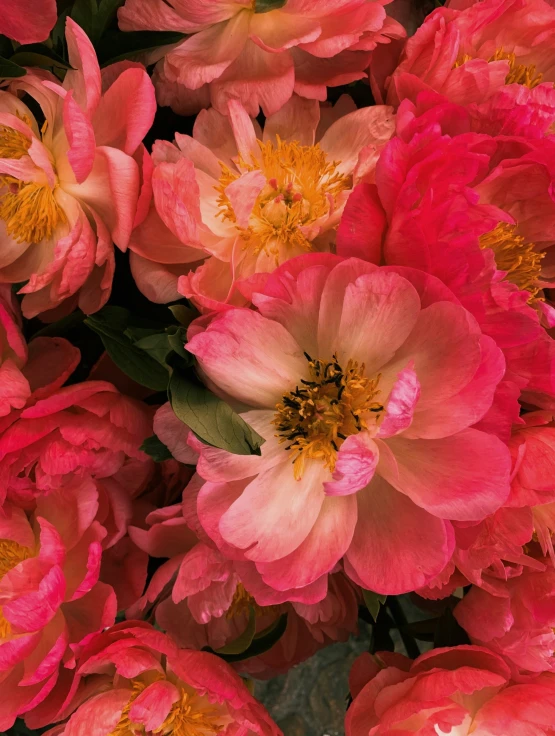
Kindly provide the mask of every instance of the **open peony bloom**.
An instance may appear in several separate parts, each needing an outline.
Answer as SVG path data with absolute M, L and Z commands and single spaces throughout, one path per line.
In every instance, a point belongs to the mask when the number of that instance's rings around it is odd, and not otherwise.
M 310 99 L 326 100 L 327 86 L 343 85 L 364 77 L 371 51 L 377 44 L 404 37 L 405 31 L 398 22 L 386 16 L 384 6 L 391 0 L 231 0 L 212 0 L 208 3 L 156 0 L 128 0 L 119 11 L 119 26 L 124 30 L 172 30 L 191 35 L 168 51 L 164 49 L 153 58 L 158 59 L 167 52 L 156 68 L 155 76 L 159 105 L 170 105 L 179 114 L 191 114 L 211 104 L 221 113 L 226 114 L 229 99 L 238 99 L 253 117 L 261 107 L 266 116 L 275 113 L 296 93 Z
M 130 622 L 117 625 L 92 639 L 79 658 L 73 697 L 68 699 L 56 720 L 74 711 L 67 722 L 54 728 L 50 733 L 56 736 L 82 736 L 89 733 L 98 736 L 127 736 L 131 734 L 189 736 L 208 736 L 212 734 L 236 734 L 240 736 L 283 736 L 266 711 L 250 694 L 245 684 L 226 662 L 209 653 L 179 649 L 171 639 L 143 622 Z
M 62 86 L 54 77 L 38 70 L 12 82 L 8 91 L 0 91 L 0 281 L 11 283 L 28 282 L 22 289 L 24 315 L 30 317 L 63 305 L 63 313 L 77 305 L 87 313 L 99 310 L 110 294 L 114 265 L 113 241 L 124 250 L 127 246 L 138 208 L 143 154 L 142 139 L 150 127 L 155 113 L 154 89 L 144 68 L 127 64 L 106 69 L 102 77 L 93 47 L 82 29 L 68 17 L 66 31 L 70 62 L 76 71 L 68 71 Z M 26 93 L 37 102 L 44 116 L 44 122 L 38 122 L 30 109 L 16 94 Z
M 547 671 L 555 672 L 555 571 L 550 560 L 544 560 L 546 567 L 543 571 L 523 568 L 522 573 L 509 578 L 499 591 L 501 595 L 492 595 L 483 589 L 472 587 L 455 609 L 454 614 L 458 622 L 467 632 L 473 642 L 494 651 L 504 658 L 512 668 L 515 678 Z
M 555 53 L 553 41 L 554 33 L 555 9 L 543 0 L 483 0 L 461 10 L 442 6 L 429 15 L 413 37 L 407 43 L 399 64 L 390 78 L 386 82 L 388 103 L 395 104 L 407 97 L 414 100 L 419 91 L 433 89 L 457 104 L 482 103 L 505 86 L 513 86 L 516 94 L 519 85 L 531 89 L 538 88 L 540 97 L 555 83 Z
M 226 559 L 199 525 L 195 509 L 196 499 L 202 480 L 196 477 L 183 492 L 183 504 L 157 509 L 146 517 L 145 529 L 133 526 L 129 528 L 130 538 L 138 547 L 154 558 L 168 558 L 155 572 L 143 597 L 126 612 L 129 618 L 142 617 L 155 606 L 156 623 L 181 646 L 197 650 L 207 646 L 215 650 L 234 642 L 247 629 L 251 608 L 255 613 L 256 630 L 259 634 L 276 623 L 282 615 L 287 614 L 287 626 L 284 634 L 270 650 L 259 656 L 238 662 L 238 670 L 260 678 L 271 677 L 284 672 L 312 655 L 320 648 L 334 641 L 343 641 L 356 630 L 359 597 L 353 585 L 340 572 L 297 590 L 277 591 L 265 585 L 253 562 Z
M 554 278 L 555 207 L 552 194 L 555 171 L 555 149 L 550 138 L 527 136 L 525 121 L 529 119 L 527 104 L 507 118 L 505 128 L 489 130 L 487 123 L 480 133 L 473 132 L 472 118 L 467 110 L 426 91 L 414 103 L 405 99 L 397 113 L 397 136 L 386 145 L 376 165 L 375 181 L 362 182 L 353 192 L 346 205 L 337 236 L 337 253 L 346 256 L 359 256 L 375 262 L 417 268 L 440 278 L 479 322 L 483 332 L 491 337 L 503 351 L 508 368 L 495 403 L 513 407 L 501 436 L 508 440 L 512 424 L 518 422 L 518 393 L 523 390 L 528 400 L 543 406 L 555 396 L 555 344 L 541 325 L 553 325 L 555 311 L 545 298 L 544 288 L 549 288 Z
M 474 646 L 462 646 L 453 648 L 437 649 L 422 655 L 413 662 L 398 654 L 380 653 L 374 658 L 365 653 L 354 663 L 350 678 L 354 700 L 347 713 L 345 724 L 346 736 L 388 736 L 399 733 L 405 736 L 522 736 L 552 736 L 555 719 L 555 676 L 548 674 L 539 675 L 525 684 L 515 684 L 510 681 L 510 670 L 501 658 L 485 649 Z
M 48 37 L 57 19 L 57 11 L 56 0 L 17 0 L 4 0 L 2 7 L 2 14 L 0 18 L 0 33 L 13 39 L 22 44 L 30 44 L 45 41 Z
M 195 124 L 192 137 L 176 134 L 176 145 L 157 140 L 153 150 L 154 173 L 152 177 L 154 200 L 146 220 L 133 234 L 130 247 L 133 252 L 132 266 L 138 285 L 151 300 L 168 301 L 180 297 L 175 288 L 178 274 L 188 272 L 191 264 L 210 255 L 206 263 L 180 278 L 178 290 L 204 309 L 216 309 L 227 303 L 246 303 L 257 275 L 271 271 L 290 258 L 311 251 L 330 251 L 334 248 L 336 228 L 348 194 L 362 175 L 371 175 L 378 153 L 394 131 L 394 120 L 389 107 L 377 106 L 356 110 L 350 97 L 344 96 L 333 109 L 320 109 L 318 102 L 292 98 L 280 112 L 267 118 L 263 133 L 238 102 L 229 103 L 229 119 L 214 110 L 200 112 Z
M 191 435 L 189 442 L 201 453 L 196 470 L 206 481 L 198 496 L 199 521 L 226 556 L 252 560 L 267 584 L 279 590 L 303 587 L 329 572 L 343 556 L 347 574 L 358 584 L 381 593 L 401 593 L 424 585 L 445 567 L 453 550 L 453 528 L 449 520 L 479 521 L 497 509 L 507 497 L 510 460 L 507 447 L 492 434 L 472 428 L 490 409 L 495 390 L 505 368 L 502 355 L 491 339 L 482 335 L 475 320 L 437 279 L 410 269 L 380 268 L 355 258 L 346 260 L 330 254 L 313 254 L 288 261 L 270 276 L 263 292 L 252 297 L 258 311 L 233 308 L 192 324 L 187 349 L 194 354 L 211 386 L 229 399 L 249 407 L 242 415 L 265 439 L 260 456 L 238 456 L 202 444 Z
M 107 532 L 95 519 L 95 509 L 89 502 L 91 495 L 91 481 L 76 478 L 40 499 L 34 513 L 29 515 L 13 504 L 5 503 L 0 514 L 0 686 L 3 692 L 0 713 L 0 730 L 5 731 L 12 727 L 17 716 L 28 712 L 44 700 L 58 681 L 60 665 L 64 663 L 70 668 L 75 649 L 88 637 L 114 622 L 116 611 L 116 598 L 112 588 L 98 581 L 101 555 L 101 544 Z

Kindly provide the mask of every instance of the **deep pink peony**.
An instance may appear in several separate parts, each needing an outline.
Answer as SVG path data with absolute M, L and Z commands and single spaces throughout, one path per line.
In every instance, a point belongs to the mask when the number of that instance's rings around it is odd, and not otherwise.
M 13 39 L 22 44 L 30 44 L 45 41 L 48 37 L 57 19 L 57 11 L 56 0 L 14 0 L 4 0 L 2 7 L 2 14 L 0 18 L 0 33 Z
M 27 514 L 20 508 L 8 502 L 3 505 L 0 515 L 0 686 L 2 690 L 2 706 L 0 710 L 0 729 L 4 731 L 12 727 L 16 717 L 25 714 L 43 701 L 57 684 L 61 664 L 71 668 L 75 650 L 93 634 L 112 624 L 117 610 L 116 597 L 112 587 L 98 581 L 103 541 L 108 532 L 95 519 L 92 480 L 73 478 L 39 499 L 33 514 Z
M 371 174 L 380 150 L 393 133 L 394 122 L 390 107 L 376 106 L 357 110 L 349 96 L 343 96 L 334 108 L 321 108 L 318 102 L 294 97 L 277 113 L 268 118 L 263 132 L 237 101 L 229 104 L 229 119 L 214 110 L 200 112 L 191 136 L 176 134 L 176 145 L 157 140 L 153 150 L 153 200 L 147 219 L 134 231 L 130 244 L 132 269 L 139 287 L 149 299 L 163 303 L 180 297 L 175 285 L 181 273 L 178 290 L 204 310 L 221 308 L 226 304 L 245 304 L 258 274 L 269 272 L 290 258 L 311 251 L 328 251 L 333 249 L 337 224 L 353 183 Z M 202 266 L 198 261 L 209 257 Z
M 88 314 L 98 310 L 109 298 L 114 267 L 113 241 L 123 250 L 127 247 L 134 222 L 140 220 L 147 201 L 138 208 L 143 162 L 146 152 L 141 142 L 152 123 L 156 107 L 154 89 L 147 73 L 140 65 L 126 63 L 109 67 L 101 74 L 92 44 L 80 27 L 68 17 L 66 31 L 70 62 L 75 71 L 69 70 L 62 85 L 52 76 L 37 69 L 10 83 L 9 91 L 0 91 L 0 281 L 11 283 L 27 282 L 20 293 L 24 293 L 23 312 L 28 317 L 59 307 L 55 315 L 70 311 L 77 305 Z M 40 128 L 30 108 L 18 97 L 18 93 L 30 95 L 40 106 L 46 121 Z
M 465 109 L 430 93 L 422 93 L 415 105 L 406 99 L 397 113 L 398 136 L 386 145 L 377 163 L 375 181 L 360 184 L 348 200 L 338 232 L 337 251 L 342 255 L 363 257 L 373 262 L 415 267 L 439 277 L 478 321 L 482 330 L 503 350 L 508 369 L 496 397 L 496 406 L 512 407 L 503 430 L 503 438 L 509 439 L 512 423 L 518 422 L 518 397 L 521 390 L 529 402 L 549 405 L 555 395 L 555 344 L 541 326 L 553 324 L 555 310 L 545 300 L 544 288 L 550 285 L 554 276 L 555 206 L 552 195 L 555 172 L 555 149 L 550 139 L 528 137 L 526 105 L 515 117 L 507 117 L 505 129 L 472 133 L 472 118 Z
M 356 631 L 360 595 L 342 573 L 337 573 L 298 590 L 276 591 L 265 585 L 253 562 L 227 560 L 199 525 L 195 507 L 202 480 L 196 477 L 183 492 L 183 503 L 158 509 L 148 515 L 143 529 L 132 525 L 129 529 L 130 538 L 137 546 L 154 558 L 169 558 L 156 571 L 141 599 L 126 612 L 129 618 L 141 618 L 154 610 L 157 624 L 181 646 L 194 649 L 210 646 L 214 651 L 233 642 L 247 629 L 250 609 L 254 609 L 258 634 L 274 624 L 281 615 L 288 614 L 287 628 L 277 644 L 260 656 L 238 662 L 238 670 L 257 677 L 268 678 L 284 672 L 312 655 L 320 648 L 334 641 L 343 640 Z
M 553 41 L 555 30 L 555 9 L 543 0 L 483 0 L 461 10 L 450 7 L 439 8 L 429 15 L 413 37 L 407 43 L 399 64 L 391 77 L 386 79 L 387 99 L 393 105 L 407 97 L 414 100 L 420 91 L 432 89 L 458 104 L 482 103 L 505 87 L 512 87 L 512 94 L 518 94 L 519 85 L 533 90 L 532 97 L 541 96 L 551 89 L 555 80 L 555 55 Z
M 467 632 L 473 642 L 492 650 L 504 658 L 511 667 L 514 679 L 546 671 L 555 672 L 555 571 L 550 560 L 544 560 L 545 570 L 523 569 L 522 573 L 508 579 L 497 596 L 474 586 L 456 607 L 454 613 L 458 622 Z
M 42 716 L 51 722 L 70 715 L 69 720 L 48 732 L 54 736 L 104 736 L 137 733 L 153 736 L 164 734 L 195 736 L 222 733 L 239 736 L 282 736 L 281 732 L 263 707 L 252 697 L 243 681 L 223 660 L 209 653 L 179 649 L 171 639 L 143 622 L 129 622 L 115 626 L 91 640 L 79 658 L 76 676 L 65 702 L 45 703 Z
M 373 661 L 368 653 L 355 661 L 351 675 L 351 689 L 355 698 L 347 713 L 345 725 L 346 736 L 391 736 L 395 734 L 431 736 L 552 736 L 555 719 L 555 677 L 549 673 L 538 676 L 525 684 L 515 684 L 510 681 L 510 670 L 501 658 L 485 649 L 474 646 L 462 646 L 449 649 L 437 649 L 422 655 L 413 662 L 398 654 L 379 653 Z
M 346 260 L 329 254 L 314 254 L 291 260 L 269 276 L 264 292 L 253 295 L 257 311 L 234 308 L 192 324 L 187 348 L 197 357 L 202 372 L 217 392 L 248 408 L 242 415 L 265 439 L 261 456 L 238 456 L 204 445 L 191 436 L 190 442 L 200 453 L 198 472 L 206 481 L 198 496 L 199 521 L 226 556 L 252 560 L 266 583 L 279 590 L 301 587 L 330 572 L 343 556 L 347 574 L 361 586 L 383 593 L 401 593 L 426 584 L 444 568 L 453 553 L 453 527 L 449 520 L 480 521 L 500 507 L 507 495 L 510 464 L 508 449 L 494 434 L 472 428 L 490 410 L 495 391 L 506 367 L 501 352 L 446 287 L 433 277 L 410 269 L 380 268 L 355 258 Z M 493 417 L 492 426 L 505 419 Z
M 310 99 L 326 100 L 327 86 L 343 85 L 364 77 L 372 48 L 405 36 L 404 28 L 386 15 L 384 7 L 391 0 L 259 0 L 259 4 L 252 0 L 212 0 L 208 3 L 156 0 L 128 0 L 119 11 L 119 26 L 124 30 L 170 30 L 191 34 L 185 40 L 152 56 L 151 61 L 161 59 L 154 74 L 159 105 L 171 105 L 176 113 L 190 115 L 211 104 L 221 113 L 226 114 L 229 99 L 238 99 L 253 117 L 261 107 L 265 115 L 275 114 L 295 93 Z

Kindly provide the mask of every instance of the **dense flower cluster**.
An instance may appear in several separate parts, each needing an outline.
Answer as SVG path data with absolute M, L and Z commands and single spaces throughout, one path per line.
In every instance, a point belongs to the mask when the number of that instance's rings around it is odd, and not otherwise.
M 0 542 L 0 732 L 10 731 L 18 719 L 53 736 L 280 736 L 280 729 L 252 694 L 249 678 L 273 678 L 372 623 L 372 649 L 353 663 L 346 736 L 553 736 L 555 727 L 555 5 L 545 0 L 450 0 L 431 11 L 403 0 L 142 0 L 71 2 L 5 0 L 0 21 Z M 398 614 L 406 595 L 434 617 L 411 626 Z M 407 653 L 378 651 L 399 627 Z M 437 644 L 419 657 L 412 636 Z

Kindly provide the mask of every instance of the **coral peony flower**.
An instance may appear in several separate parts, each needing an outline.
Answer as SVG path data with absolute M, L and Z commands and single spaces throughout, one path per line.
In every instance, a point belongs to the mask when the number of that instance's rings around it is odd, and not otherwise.
M 311 656 L 320 648 L 334 641 L 343 641 L 356 631 L 359 595 L 342 573 L 325 576 L 306 588 L 279 592 L 265 585 L 253 563 L 228 560 L 218 550 L 199 524 L 194 506 L 202 480 L 196 477 L 183 492 L 183 504 L 158 509 L 147 516 L 144 528 L 129 526 L 129 535 L 135 545 L 153 558 L 168 558 L 155 572 L 143 597 L 126 612 L 129 618 L 138 618 L 154 608 L 157 624 L 181 646 L 197 650 L 207 646 L 216 650 L 233 642 L 247 629 L 251 608 L 256 618 L 256 631 L 260 633 L 275 624 L 284 613 L 288 616 L 285 633 L 271 649 L 259 656 L 241 661 L 236 665 L 239 670 L 257 677 L 267 678 L 282 673 Z
M 233 308 L 192 324 L 187 349 L 197 357 L 202 372 L 216 391 L 249 408 L 242 415 L 265 439 L 260 456 L 241 457 L 204 445 L 191 436 L 189 441 L 200 453 L 197 471 L 206 481 L 198 496 L 199 521 L 226 556 L 252 560 L 267 584 L 279 590 L 302 587 L 330 571 L 344 555 L 346 573 L 361 586 L 383 593 L 400 593 L 424 585 L 445 567 L 453 550 L 452 520 L 480 521 L 499 507 L 508 495 L 509 454 L 506 446 L 494 435 L 472 428 L 490 408 L 494 393 L 505 369 L 502 355 L 491 339 L 482 335 L 475 320 L 437 279 L 411 269 L 379 268 L 358 259 L 344 260 L 329 254 L 311 254 L 290 261 L 269 276 L 264 292 L 253 295 L 257 311 Z
M 179 280 L 179 291 L 204 309 L 221 308 L 223 303 L 244 303 L 252 290 L 252 280 L 258 274 L 271 271 L 288 259 L 308 251 L 330 251 L 335 243 L 335 229 L 354 181 L 371 172 L 380 149 L 393 133 L 394 124 L 390 109 L 382 105 L 355 110 L 353 101 L 345 95 L 334 108 L 321 111 L 318 103 L 293 97 L 281 111 L 267 119 L 263 133 L 238 102 L 230 103 L 228 120 L 213 109 L 200 113 L 195 123 L 193 137 L 176 134 L 176 146 L 161 140 L 154 145 L 153 204 L 145 221 L 134 233 L 129 247 L 135 252 L 131 264 L 139 287 L 151 300 L 168 301 L 180 297 L 175 288 L 178 274 L 187 272 L 189 264 L 211 255 L 207 262 Z
M 362 257 L 368 260 L 418 268 L 439 277 L 479 322 L 483 331 L 503 349 L 508 369 L 495 404 L 513 405 L 502 435 L 508 440 L 513 422 L 518 422 L 518 399 L 521 389 L 529 401 L 543 405 L 555 396 L 554 343 L 541 326 L 553 324 L 555 311 L 546 301 L 543 289 L 551 285 L 554 274 L 552 244 L 555 239 L 555 207 L 551 193 L 555 174 L 553 141 L 545 138 L 533 139 L 520 134 L 516 118 L 500 136 L 496 130 L 492 136 L 473 133 L 471 117 L 464 109 L 426 92 L 413 104 L 407 99 L 398 110 L 398 136 L 386 145 L 376 165 L 375 183 L 364 182 L 355 189 L 347 204 L 338 230 L 337 249 L 341 255 Z
M 129 622 L 115 626 L 91 640 L 79 658 L 73 699 L 66 703 L 60 715 L 73 713 L 67 722 L 55 728 L 51 733 L 66 736 L 81 736 L 86 733 L 121 734 L 141 733 L 150 736 L 169 734 L 195 736 L 223 733 L 251 736 L 281 736 L 281 732 L 261 705 L 252 697 L 240 677 L 224 661 L 209 653 L 179 649 L 170 638 L 143 622 Z
M 407 43 L 399 65 L 386 82 L 388 103 L 395 104 L 407 97 L 414 100 L 421 90 L 434 90 L 458 104 L 482 103 L 506 85 L 513 86 L 521 85 L 530 89 L 539 88 L 539 95 L 551 88 L 555 78 L 555 54 L 553 41 L 555 9 L 543 0 L 484 0 L 461 10 L 450 7 L 439 8 L 429 15 L 413 37 Z
M 0 19 L 0 33 L 13 39 L 22 44 L 30 44 L 45 41 L 57 20 L 57 11 L 56 0 L 28 0 L 24 3 L 19 0 L 4 0 L 2 7 L 2 15 Z
M 371 51 L 377 44 L 404 37 L 405 33 L 401 25 L 385 14 L 384 6 L 391 0 L 258 0 L 213 0 L 209 3 L 155 0 L 128 0 L 119 11 L 119 26 L 124 30 L 171 30 L 190 34 L 187 39 L 166 51 L 165 56 L 156 67 L 155 76 L 159 105 L 170 105 L 179 114 L 191 114 L 210 104 L 225 115 L 229 99 L 238 99 L 252 116 L 257 116 L 260 106 L 266 115 L 275 114 L 295 93 L 310 99 L 326 100 L 327 86 L 343 85 L 364 77 Z M 160 59 L 166 50 L 162 50 L 152 60 Z
M 510 671 L 501 658 L 485 649 L 473 645 L 451 648 L 437 649 L 422 655 L 413 662 L 398 654 L 380 653 L 373 661 L 367 653 L 355 661 L 351 675 L 351 685 L 355 698 L 347 713 L 345 724 L 346 736 L 383 736 L 396 733 L 441 736 L 522 736 L 526 734 L 537 736 L 551 736 L 555 719 L 555 677 L 550 674 L 539 675 L 526 684 L 515 684 L 510 681 Z
M 0 686 L 2 690 L 2 706 L 0 710 L 0 729 L 4 731 L 12 727 L 16 717 L 26 713 L 44 700 L 56 685 L 61 663 L 71 666 L 74 650 L 89 637 L 114 622 L 116 611 L 116 597 L 111 587 L 98 581 L 100 568 L 101 544 L 107 532 L 95 519 L 95 508 L 91 501 L 94 490 L 90 480 L 76 478 L 39 499 L 35 512 L 29 515 L 9 502 L 4 504 L 0 516 Z
M 25 316 L 30 317 L 62 305 L 65 313 L 77 305 L 87 313 L 96 311 L 105 303 L 110 293 L 114 266 L 113 240 L 121 249 L 126 249 L 137 212 L 144 150 L 141 143 L 152 122 L 156 107 L 153 87 L 145 70 L 134 65 L 106 69 L 102 78 L 93 47 L 81 28 L 68 17 L 66 31 L 70 62 L 75 71 L 69 70 L 62 85 L 53 77 L 38 70 L 12 82 L 8 91 L 0 91 L 0 281 L 12 283 L 27 282 L 20 292 L 26 294 L 22 305 Z M 26 93 L 39 104 L 45 119 L 42 125 L 16 93 Z
M 555 647 L 555 570 L 549 560 L 543 560 L 546 564 L 545 570 L 531 570 L 525 567 L 521 574 L 508 579 L 498 595 L 493 595 L 483 589 L 472 587 L 455 609 L 454 614 L 458 622 L 468 633 L 473 643 L 481 645 L 495 652 L 504 658 L 512 668 L 514 677 L 555 670 L 555 658 L 553 654 Z
M 30 393 L 29 384 L 21 372 L 21 368 L 27 362 L 27 346 L 21 332 L 21 316 L 19 310 L 19 306 L 8 285 L 0 285 L 0 417 L 6 416 L 13 408 L 20 409 L 24 406 Z

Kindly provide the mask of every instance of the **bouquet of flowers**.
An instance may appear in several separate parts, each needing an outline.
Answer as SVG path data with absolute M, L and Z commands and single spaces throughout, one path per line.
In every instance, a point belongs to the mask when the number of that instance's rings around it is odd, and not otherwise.
M 279 736 L 280 725 L 259 701 L 257 681 L 281 675 L 327 646 L 367 632 L 366 650 L 352 664 L 345 700 L 345 736 L 554 736 L 555 726 L 555 1 L 539 0 L 379 0 L 1 0 L 0 11 L 0 733 L 73 736 Z

